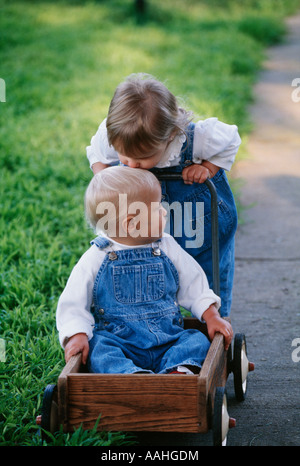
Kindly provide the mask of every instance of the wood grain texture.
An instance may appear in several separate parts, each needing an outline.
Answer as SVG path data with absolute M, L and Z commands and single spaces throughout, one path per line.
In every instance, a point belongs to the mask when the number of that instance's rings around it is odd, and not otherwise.
M 57 389 L 58 387 L 58 408 L 59 424 L 63 426 L 63 430 L 66 432 L 68 429 L 67 425 L 68 425 L 67 417 L 68 415 L 68 387 L 67 380 L 68 376 L 72 373 L 79 373 L 81 366 L 81 354 L 73 355 L 68 362 L 64 367 L 58 378 Z
M 102 430 L 128 430 L 132 431 L 139 430 L 179 431 L 194 432 L 202 431 L 199 425 L 198 376 L 176 375 L 137 375 L 71 374 L 68 378 L 68 426 L 78 426 L 81 422 L 85 428 L 92 428 L 101 413 L 101 418 L 98 428 Z

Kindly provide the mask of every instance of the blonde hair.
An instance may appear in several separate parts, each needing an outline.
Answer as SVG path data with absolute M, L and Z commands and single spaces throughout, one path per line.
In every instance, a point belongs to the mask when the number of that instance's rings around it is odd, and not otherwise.
M 154 192 L 161 189 L 159 181 L 150 171 L 141 169 L 122 166 L 113 166 L 104 169 L 97 173 L 91 180 L 85 193 L 85 212 L 86 218 L 89 224 L 98 234 L 103 232 L 110 236 L 109 226 L 104 230 L 99 221 L 102 217 L 98 207 L 101 203 L 101 211 L 112 204 L 115 208 L 106 214 L 106 219 L 110 224 L 110 220 L 115 226 L 126 212 L 122 212 L 122 206 L 119 206 L 120 194 L 127 194 L 126 202 L 129 204 L 136 201 L 150 202 Z M 114 218 L 111 218 L 113 214 Z
M 129 76 L 125 81 L 118 86 L 111 101 L 106 122 L 108 139 L 110 145 L 124 155 L 129 155 L 133 158 L 139 158 L 148 157 L 154 154 L 158 146 L 168 141 L 172 135 L 185 131 L 193 116 L 192 112 L 188 112 L 182 108 L 178 106 L 176 97 L 169 91 L 165 85 L 149 75 L 140 73 Z

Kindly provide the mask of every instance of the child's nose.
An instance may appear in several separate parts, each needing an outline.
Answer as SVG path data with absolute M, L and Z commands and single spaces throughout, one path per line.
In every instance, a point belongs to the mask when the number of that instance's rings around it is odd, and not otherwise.
M 128 160 L 128 166 L 131 168 L 139 168 L 140 164 L 137 161 L 133 160 Z

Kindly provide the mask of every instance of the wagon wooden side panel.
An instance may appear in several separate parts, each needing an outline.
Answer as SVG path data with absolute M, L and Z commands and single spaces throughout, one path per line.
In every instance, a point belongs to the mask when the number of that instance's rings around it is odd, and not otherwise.
M 87 429 L 92 428 L 100 414 L 99 430 L 105 430 L 116 431 L 120 430 L 133 431 L 143 430 L 152 431 L 173 431 L 200 432 L 202 427 L 199 421 L 199 377 L 182 375 L 137 375 L 72 374 L 67 377 L 68 395 L 68 420 L 67 427 L 69 431 L 81 424 Z
M 68 432 L 82 424 L 85 429 L 92 429 L 100 416 L 98 429 L 114 431 L 153 431 L 205 433 L 211 426 L 210 420 L 213 407 L 213 399 L 216 386 L 224 386 L 227 378 L 226 356 L 222 335 L 217 334 L 212 343 L 199 375 L 120 374 L 92 374 L 82 372 L 81 355 L 73 356 L 58 377 L 59 421 Z M 196 325 L 192 318 L 187 324 Z

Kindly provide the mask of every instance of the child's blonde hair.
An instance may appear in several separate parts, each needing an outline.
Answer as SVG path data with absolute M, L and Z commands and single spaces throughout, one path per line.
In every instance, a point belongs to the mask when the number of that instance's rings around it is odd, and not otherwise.
M 177 100 L 173 94 L 168 90 L 166 86 L 151 76 L 146 74 L 135 74 L 130 76 L 122 83 L 117 88 L 111 101 L 106 122 L 109 145 L 113 145 L 116 150 L 124 155 L 129 155 L 133 158 L 139 158 L 148 157 L 154 154 L 158 146 L 170 140 L 171 137 L 180 132 L 184 132 L 192 118 L 193 114 L 178 106 Z
M 141 169 L 122 166 L 113 166 L 104 169 L 97 173 L 91 180 L 85 193 L 85 212 L 86 218 L 90 226 L 95 230 L 97 234 L 103 232 L 112 237 L 109 227 L 110 224 L 118 227 L 119 220 L 122 220 L 121 216 L 125 214 L 122 210 L 122 206 L 119 206 L 120 194 L 126 194 L 126 201 L 129 207 L 131 202 L 140 201 L 147 203 L 151 201 L 152 193 L 156 192 L 161 189 L 159 181 L 150 171 Z M 108 225 L 104 230 L 102 225 L 99 221 L 103 216 L 106 205 L 108 211 L 105 216 Z M 114 205 L 114 209 L 109 209 L 110 204 Z M 101 209 L 98 208 L 101 204 Z

